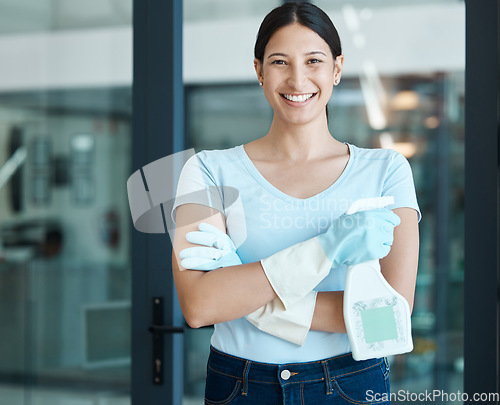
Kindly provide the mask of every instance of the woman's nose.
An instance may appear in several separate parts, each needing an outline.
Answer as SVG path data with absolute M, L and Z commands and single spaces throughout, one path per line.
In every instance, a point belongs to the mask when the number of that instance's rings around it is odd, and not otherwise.
M 304 84 L 307 80 L 305 69 L 302 66 L 298 65 L 293 65 L 289 70 L 288 85 L 297 90 L 303 90 L 302 88 Z

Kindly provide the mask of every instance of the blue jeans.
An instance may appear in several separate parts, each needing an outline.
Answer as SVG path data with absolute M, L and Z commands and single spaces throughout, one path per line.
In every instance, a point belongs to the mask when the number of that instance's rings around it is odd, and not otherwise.
M 355 361 L 350 353 L 319 361 L 281 365 L 255 362 L 225 354 L 211 347 L 208 363 L 205 397 L 205 404 L 212 405 L 239 404 L 270 405 L 284 404 L 289 405 L 339 404 L 390 404 L 389 365 L 385 358 L 374 359 L 362 361 Z

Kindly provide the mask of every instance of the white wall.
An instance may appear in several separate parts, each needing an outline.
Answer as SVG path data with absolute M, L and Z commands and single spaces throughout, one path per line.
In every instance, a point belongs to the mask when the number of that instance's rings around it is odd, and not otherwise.
M 440 71 L 463 71 L 465 63 L 465 8 L 461 3 L 373 9 L 371 18 L 363 18 L 366 14 L 355 13 L 359 19 L 359 29 L 354 29 L 345 22 L 348 11 L 337 11 L 329 13 L 341 36 L 345 58 L 344 76 L 352 76 L 360 74 L 366 61 L 373 61 L 380 74 L 420 73 Z M 132 29 L 127 28 L 117 28 L 5 36 L 0 38 L 0 91 L 37 89 L 43 88 L 100 87 L 131 85 L 132 79 Z M 186 23 L 184 27 L 184 78 L 186 83 L 246 82 L 255 80 L 253 68 L 253 45 L 260 22 L 260 18 Z M 359 44 L 364 41 L 363 48 L 355 45 L 355 34 Z

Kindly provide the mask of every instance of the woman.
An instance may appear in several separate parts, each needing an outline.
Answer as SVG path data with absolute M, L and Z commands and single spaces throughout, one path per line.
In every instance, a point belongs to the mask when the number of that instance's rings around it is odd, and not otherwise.
M 181 176 L 173 214 L 176 220 L 173 267 L 175 282 L 183 314 L 192 328 L 215 324 L 208 367 L 205 403 L 210 404 L 258 404 L 389 403 L 389 367 L 386 359 L 355 361 L 351 355 L 343 318 L 343 292 L 346 265 L 379 258 L 384 277 L 412 306 L 417 268 L 419 212 L 409 165 L 403 156 L 391 150 L 364 149 L 336 140 L 328 131 L 326 107 L 334 86 L 339 84 L 344 63 L 337 31 L 326 14 L 311 3 L 287 3 L 270 12 L 262 22 L 255 45 L 255 69 L 261 87 L 275 114 L 268 134 L 248 144 L 225 150 L 200 152 L 186 163 Z M 377 209 L 346 216 L 345 211 L 352 202 L 362 197 L 394 196 L 396 202 L 388 209 Z M 207 260 L 206 249 L 216 254 Z

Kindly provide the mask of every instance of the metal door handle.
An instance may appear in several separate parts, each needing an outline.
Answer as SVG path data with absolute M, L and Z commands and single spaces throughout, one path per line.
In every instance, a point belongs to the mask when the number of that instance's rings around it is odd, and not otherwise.
M 183 333 L 184 329 L 183 327 L 163 325 L 163 297 L 153 297 L 153 324 L 147 330 L 153 334 L 153 362 L 152 366 L 153 374 L 153 384 L 158 385 L 163 385 L 163 335 L 173 333 Z

